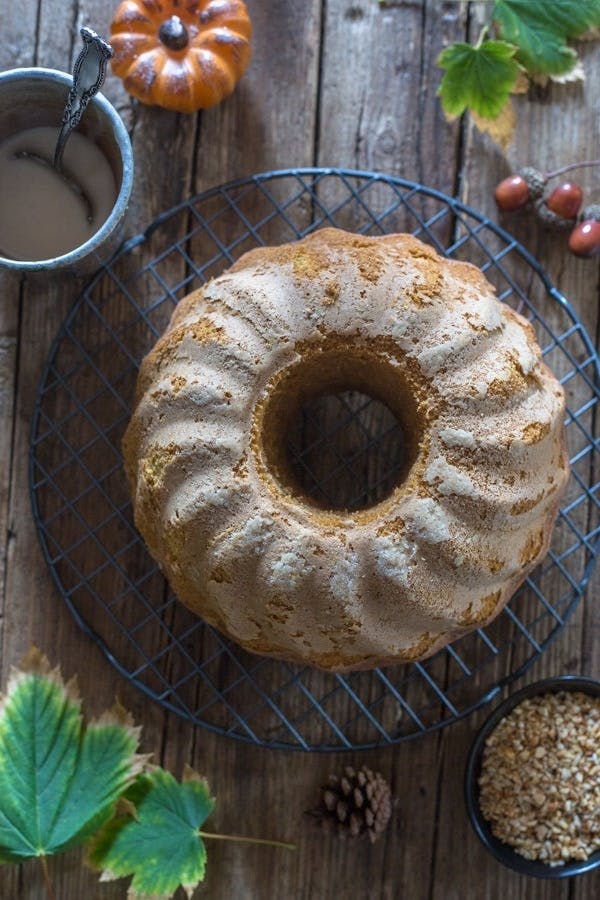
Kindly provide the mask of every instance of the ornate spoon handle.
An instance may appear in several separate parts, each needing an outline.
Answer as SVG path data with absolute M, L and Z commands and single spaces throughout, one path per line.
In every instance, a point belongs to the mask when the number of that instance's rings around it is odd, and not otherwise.
M 80 32 L 84 45 L 75 62 L 73 72 L 73 83 L 69 93 L 66 106 L 63 114 L 62 125 L 57 141 L 53 162 L 54 168 L 60 169 L 62 157 L 65 145 L 73 129 L 78 125 L 85 110 L 90 100 L 97 92 L 104 82 L 108 60 L 115 54 L 111 46 L 90 28 L 82 27 Z

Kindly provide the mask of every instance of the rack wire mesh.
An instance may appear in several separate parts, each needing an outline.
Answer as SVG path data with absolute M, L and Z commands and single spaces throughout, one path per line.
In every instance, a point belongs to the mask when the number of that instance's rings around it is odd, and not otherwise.
M 58 589 L 79 623 L 122 674 L 159 703 L 196 724 L 233 737 L 271 747 L 310 750 L 362 749 L 394 744 L 449 724 L 490 700 L 534 661 L 561 629 L 585 590 L 599 546 L 598 483 L 593 483 L 598 445 L 593 436 L 598 395 L 598 359 L 593 345 L 571 307 L 526 250 L 496 224 L 453 198 L 413 182 L 374 173 L 334 169 L 296 169 L 261 174 L 210 190 L 158 217 L 144 233 L 129 241 L 81 294 L 56 337 L 40 384 L 32 425 L 30 463 L 32 503 L 42 548 Z M 365 234 L 411 231 L 449 258 L 463 258 L 479 266 L 497 290 L 500 299 L 518 309 L 533 323 L 546 361 L 564 385 L 568 398 L 566 425 L 572 475 L 548 555 L 492 625 L 478 629 L 424 662 L 338 676 L 249 654 L 194 616 L 174 598 L 134 527 L 128 491 L 121 464 L 120 441 L 129 418 L 138 365 L 165 326 L 177 301 L 253 247 L 297 239 L 326 224 Z M 350 392 L 329 398 L 323 408 L 306 408 L 300 436 L 290 449 L 307 491 L 322 501 L 360 506 L 373 502 L 388 491 L 401 457 L 401 434 L 391 413 L 366 396 Z

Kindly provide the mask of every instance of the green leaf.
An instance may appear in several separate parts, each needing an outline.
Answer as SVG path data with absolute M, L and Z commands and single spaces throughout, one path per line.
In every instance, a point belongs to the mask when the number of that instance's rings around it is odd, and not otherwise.
M 181 884 L 191 897 L 192 891 L 205 876 L 206 850 L 198 830 L 214 809 L 214 799 L 210 797 L 207 783 L 193 772 L 187 775 L 188 779 L 180 783 L 169 773 L 160 768 L 150 773 L 141 775 L 124 796 L 136 808 L 136 816 L 119 812 L 101 831 L 94 840 L 90 849 L 89 860 L 93 866 L 105 870 L 101 879 L 106 880 L 133 875 L 130 892 L 133 898 L 159 900 L 171 897 Z
M 65 685 L 57 670 L 51 671 L 47 661 L 37 650 L 30 654 L 25 670 L 14 672 L 0 704 L 0 862 L 15 862 L 32 857 L 50 855 L 85 841 L 98 827 L 112 816 L 115 803 L 140 769 L 136 754 L 138 734 L 122 711 L 117 710 L 83 729 L 80 702 L 73 684 Z
M 467 108 L 474 110 L 480 117 L 494 119 L 503 111 L 521 68 L 514 58 L 517 49 L 504 41 L 496 41 L 488 40 L 475 47 L 466 43 L 456 43 L 445 49 L 438 58 L 438 65 L 446 70 L 438 90 L 444 111 L 451 116 L 458 116 Z
M 497 22 L 503 39 L 518 46 L 517 58 L 531 74 L 561 75 L 569 71 L 576 65 L 577 55 L 574 50 L 566 45 L 566 40 L 580 35 L 589 29 L 600 25 L 600 0 L 496 0 L 492 17 Z

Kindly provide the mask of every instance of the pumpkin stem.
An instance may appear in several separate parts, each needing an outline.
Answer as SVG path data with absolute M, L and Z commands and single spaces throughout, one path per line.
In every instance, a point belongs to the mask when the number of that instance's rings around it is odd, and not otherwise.
M 178 15 L 174 15 L 161 24 L 158 34 L 160 40 L 168 49 L 176 51 L 184 49 L 189 42 L 189 35 L 186 27 Z

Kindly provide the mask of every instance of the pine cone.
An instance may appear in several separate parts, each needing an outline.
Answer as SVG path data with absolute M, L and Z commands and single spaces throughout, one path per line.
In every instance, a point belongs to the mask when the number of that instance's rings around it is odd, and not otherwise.
M 320 806 L 310 811 L 326 831 L 335 831 L 339 836 L 368 837 L 373 844 L 388 825 L 392 810 L 391 792 L 388 784 L 381 774 L 361 765 L 358 771 L 347 765 L 341 777 L 330 775 L 328 784 L 321 788 Z

